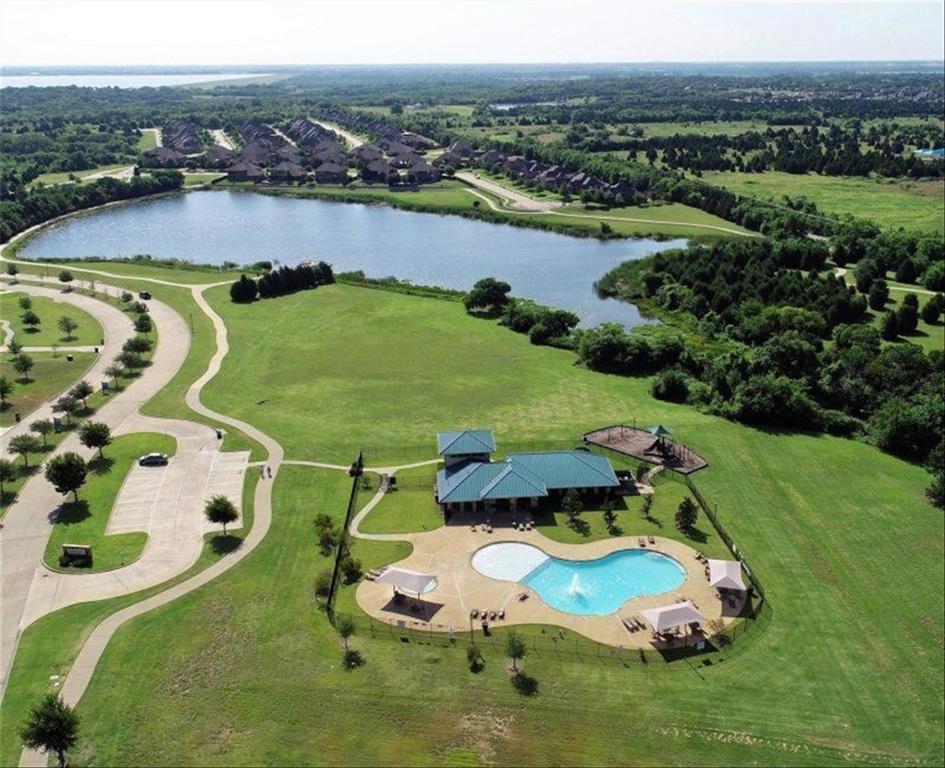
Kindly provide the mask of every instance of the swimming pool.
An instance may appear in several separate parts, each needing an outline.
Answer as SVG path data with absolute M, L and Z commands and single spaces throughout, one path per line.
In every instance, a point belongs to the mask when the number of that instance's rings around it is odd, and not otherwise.
M 479 573 L 495 579 L 518 582 L 533 589 L 547 605 L 562 612 L 579 615 L 606 615 L 614 612 L 630 598 L 673 591 L 686 580 L 686 571 L 675 559 L 657 552 L 641 549 L 618 550 L 604 557 L 592 560 L 570 560 L 551 556 L 535 546 L 517 542 L 500 542 L 483 547 L 473 554 L 472 565 Z

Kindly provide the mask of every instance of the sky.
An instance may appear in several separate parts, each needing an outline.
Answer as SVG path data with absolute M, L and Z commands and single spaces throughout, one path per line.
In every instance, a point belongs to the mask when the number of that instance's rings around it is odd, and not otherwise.
M 945 56 L 945 2 L 813 2 L 765 0 L 754 2 L 657 2 L 629 0 L 349 0 L 156 0 L 0 0 L 0 65 L 246 65 L 460 63 L 726 61 L 942 60 Z

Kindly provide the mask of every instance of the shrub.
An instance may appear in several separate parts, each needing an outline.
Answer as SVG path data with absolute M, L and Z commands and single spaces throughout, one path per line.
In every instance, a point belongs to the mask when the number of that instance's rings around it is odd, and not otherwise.
M 316 596 L 321 597 L 327 597 L 330 591 L 332 576 L 332 571 L 329 569 L 324 569 L 315 576 L 314 589 Z
M 658 374 L 651 383 L 651 395 L 658 399 L 673 402 L 686 402 L 688 395 L 688 378 L 679 369 L 671 369 Z

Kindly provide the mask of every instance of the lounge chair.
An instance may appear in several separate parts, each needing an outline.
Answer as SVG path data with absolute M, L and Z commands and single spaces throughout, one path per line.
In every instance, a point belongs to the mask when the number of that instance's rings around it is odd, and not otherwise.
M 523 592 L 518 595 L 518 597 L 519 601 L 523 601 L 527 600 L 529 596 L 527 592 Z
M 492 621 L 496 620 L 497 614 L 497 612 L 493 610 L 494 611 L 491 611 L 489 615 L 489 619 Z
M 505 619 L 505 611 L 506 610 L 502 609 L 498 611 L 498 619 L 503 620 Z
M 632 633 L 636 631 L 634 626 L 631 623 L 629 619 L 623 618 L 622 617 L 621 622 L 627 631 Z
M 653 535 L 649 535 L 647 538 L 649 543 L 651 544 L 655 544 L 655 538 Z
M 473 619 L 478 618 L 479 613 L 478 609 L 472 609 L 470 613 L 470 618 Z
M 474 523 L 472 526 L 471 524 L 471 530 L 472 532 L 476 532 L 477 531 L 477 527 Z
M 646 542 L 644 538 L 640 537 L 638 541 L 639 546 L 645 548 L 646 546 Z

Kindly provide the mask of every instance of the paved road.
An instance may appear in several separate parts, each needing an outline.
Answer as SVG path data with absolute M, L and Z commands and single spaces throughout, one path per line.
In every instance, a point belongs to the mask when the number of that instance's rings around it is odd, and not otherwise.
M 522 212 L 547 213 L 563 204 L 559 201 L 550 201 L 535 199 L 519 191 L 493 181 L 483 178 L 472 171 L 459 171 L 455 173 L 455 177 L 466 183 L 495 195 L 509 202 L 512 209 Z M 507 211 L 507 209 L 496 207 L 491 200 L 487 200 L 493 209 Z
M 330 122 L 309 118 L 312 122 L 321 126 L 326 129 L 330 130 L 341 136 L 349 144 L 349 149 L 353 149 L 366 143 L 362 139 L 338 125 Z
M 235 147 L 232 142 L 223 129 L 217 129 L 209 131 L 215 144 L 230 150 L 235 150 Z

